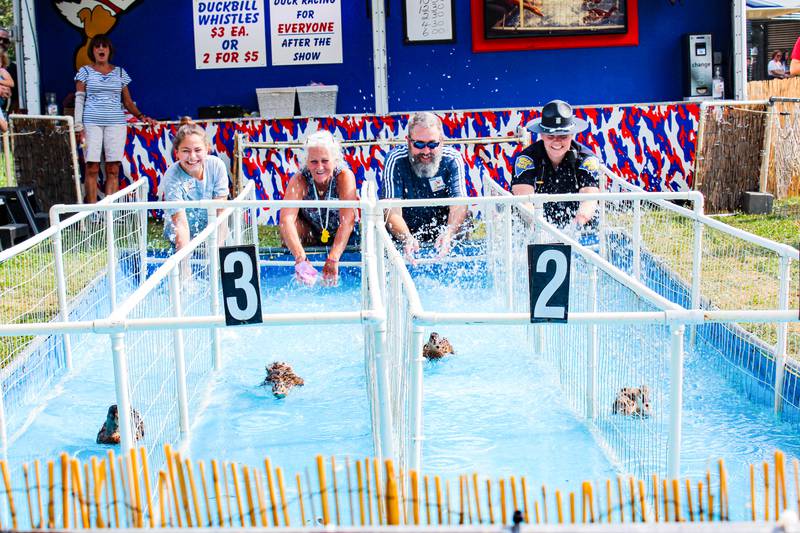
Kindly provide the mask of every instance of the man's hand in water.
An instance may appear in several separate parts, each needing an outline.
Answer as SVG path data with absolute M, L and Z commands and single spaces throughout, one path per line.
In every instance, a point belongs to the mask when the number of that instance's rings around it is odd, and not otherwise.
M 437 251 L 437 257 L 442 258 L 446 256 L 450 251 L 452 238 L 449 226 L 440 234 L 435 243 L 435 247 Z
M 404 256 L 412 265 L 416 264 L 415 255 L 419 252 L 420 248 L 419 242 L 414 236 L 410 234 L 404 238 L 403 242 Z

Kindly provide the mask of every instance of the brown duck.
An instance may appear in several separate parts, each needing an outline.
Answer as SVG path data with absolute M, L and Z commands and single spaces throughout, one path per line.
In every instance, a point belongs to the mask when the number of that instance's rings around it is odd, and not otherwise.
M 648 418 L 651 414 L 650 391 L 648 386 L 644 385 L 638 387 L 624 387 L 618 392 L 612 407 L 612 413 L 639 418 Z
M 277 398 L 284 398 L 291 388 L 304 385 L 304 380 L 296 374 L 288 363 L 280 362 L 274 362 L 266 367 L 267 373 L 266 379 L 262 382 L 262 386 L 271 385 L 273 395 Z
M 443 358 L 445 355 L 454 353 L 452 346 L 448 339 L 439 335 L 438 333 L 432 332 L 428 341 L 423 347 L 423 357 L 430 360 L 437 360 Z
M 121 439 L 119 427 L 119 418 L 117 405 L 113 404 L 108 409 L 106 420 L 103 424 L 97 436 L 96 441 L 99 444 L 119 444 Z M 131 408 L 131 415 L 135 429 L 134 439 L 137 441 L 144 439 L 144 422 L 137 410 Z

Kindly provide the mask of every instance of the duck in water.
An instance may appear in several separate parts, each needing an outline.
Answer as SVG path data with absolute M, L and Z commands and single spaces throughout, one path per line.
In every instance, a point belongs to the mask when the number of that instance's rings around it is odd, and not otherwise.
M 118 408 L 116 404 L 112 404 L 108 409 L 106 420 L 103 424 L 97 436 L 96 441 L 99 444 L 119 444 L 121 439 L 119 424 Z M 135 430 L 134 440 L 137 441 L 144 439 L 144 422 L 137 410 L 131 408 L 131 416 Z
M 454 353 L 452 346 L 448 339 L 439 335 L 438 333 L 432 332 L 427 343 L 423 347 L 423 357 L 430 360 L 437 360 L 443 358 L 445 355 Z
M 291 388 L 304 385 L 304 380 L 296 374 L 288 363 L 280 362 L 274 362 L 266 367 L 267 375 L 261 386 L 266 386 L 271 385 L 273 395 L 277 398 L 284 398 Z

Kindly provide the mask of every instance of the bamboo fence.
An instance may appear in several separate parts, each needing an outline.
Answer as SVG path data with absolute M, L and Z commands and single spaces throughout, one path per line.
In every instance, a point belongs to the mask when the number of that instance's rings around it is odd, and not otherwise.
M 390 459 L 382 463 L 373 458 L 344 462 L 317 456 L 315 461 L 316 483 L 306 467 L 304 479 L 299 473 L 292 479 L 266 458 L 262 467 L 226 461 L 195 462 L 165 445 L 166 467 L 151 474 L 144 448 L 119 457 L 109 450 L 107 456 L 82 462 L 62 452 L 59 459 L 22 465 L 22 479 L 12 478 L 8 462 L 0 461 L 4 492 L 0 528 L 26 529 L 159 528 L 171 527 L 250 528 L 324 526 L 358 526 L 372 528 L 395 525 L 450 526 L 465 525 L 554 524 L 692 522 L 722 522 L 729 521 L 727 475 L 722 459 L 699 480 L 620 477 L 595 483 L 587 480 L 572 489 L 552 488 L 534 483 L 524 476 L 490 479 L 471 472 L 450 480 L 413 471 L 398 471 Z M 795 504 L 800 512 L 800 499 L 790 499 L 787 487 L 785 454 L 776 450 L 773 464 L 750 465 L 749 508 L 751 521 L 774 521 Z M 794 493 L 798 495 L 798 460 L 792 461 Z M 765 489 L 757 497 L 757 487 Z

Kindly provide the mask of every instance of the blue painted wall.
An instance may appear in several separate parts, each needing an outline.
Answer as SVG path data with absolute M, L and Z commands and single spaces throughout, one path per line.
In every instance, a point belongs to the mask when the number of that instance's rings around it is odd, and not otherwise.
M 403 45 L 402 0 L 390 0 L 390 15 L 387 21 L 390 110 L 503 108 L 539 106 L 556 96 L 576 104 L 602 104 L 680 100 L 682 96 L 681 36 L 685 33 L 713 33 L 715 50 L 722 51 L 726 61 L 731 50 L 730 0 L 689 0 L 673 5 L 667 0 L 639 0 L 639 46 L 472 54 L 470 9 L 468 0 L 456 0 L 456 40 L 455 44 Z M 110 34 L 118 51 L 114 62 L 124 66 L 134 80 L 130 90 L 144 112 L 165 120 L 195 114 L 197 107 L 207 105 L 238 104 L 257 111 L 255 88 L 300 85 L 315 81 L 339 86 L 338 113 L 367 113 L 374 112 L 371 22 L 367 16 L 366 0 L 342 0 L 344 44 L 342 65 L 289 66 L 196 71 L 194 62 L 191 2 L 146 0 L 121 17 Z M 73 53 L 82 43 L 82 35 L 59 16 L 50 0 L 36 0 L 42 92 L 56 92 L 59 101 L 74 88 Z

